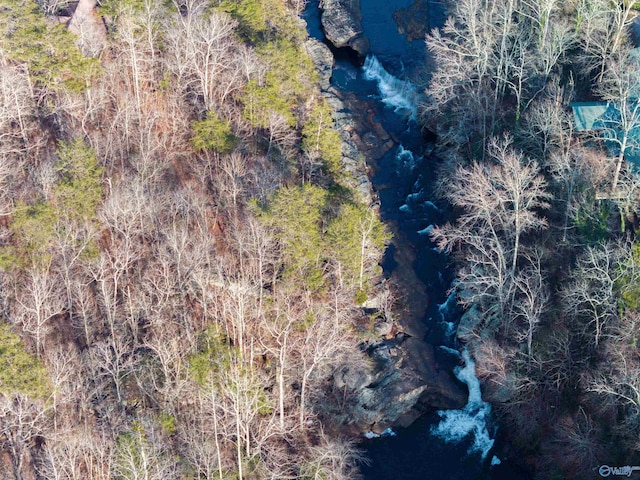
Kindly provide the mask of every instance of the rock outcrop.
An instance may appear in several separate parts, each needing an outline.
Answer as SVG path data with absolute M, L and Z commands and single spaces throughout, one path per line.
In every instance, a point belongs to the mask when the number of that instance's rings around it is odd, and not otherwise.
M 320 6 L 321 11 L 322 9 L 321 22 L 327 38 L 336 48 L 349 47 L 365 57 L 369 47 L 369 40 L 363 35 L 364 31 L 361 24 L 362 17 L 360 6 L 360 0 L 322 0 Z
M 428 410 L 461 408 L 468 402 L 465 387 L 451 375 L 451 364 L 441 365 L 436 358 L 434 347 L 424 340 L 427 330 L 423 322 L 426 295 L 412 268 L 412 257 L 408 254 L 397 260 L 407 268 L 398 267 L 397 272 L 415 293 L 407 296 L 407 309 L 391 317 L 380 311 L 380 303 L 370 298 L 364 307 L 366 313 L 377 316 L 372 327 L 379 340 L 368 344 L 366 350 L 372 365 L 371 370 L 345 367 L 336 371 L 333 378 L 334 388 L 339 391 L 344 389 L 353 392 L 348 403 L 341 412 L 329 412 L 335 421 L 358 433 L 369 431 L 382 432 L 388 427 L 407 426 Z M 371 103 L 327 85 L 329 63 L 325 50 L 313 41 L 308 41 L 307 49 L 323 80 L 322 94 L 333 109 L 336 126 L 342 139 L 342 165 L 351 186 L 360 194 L 361 200 L 373 206 L 378 200 L 369 176 L 369 171 L 388 151 L 398 145 L 376 118 L 380 117 Z
M 69 22 L 69 30 L 79 36 L 80 40 L 80 45 L 84 53 L 90 56 L 98 56 L 99 52 L 105 47 L 107 34 L 105 26 L 95 11 L 97 0 L 80 0 Z
M 334 119 L 338 130 L 343 141 L 342 148 L 342 166 L 351 187 L 358 191 L 362 200 L 370 205 L 378 202 L 372 194 L 372 187 L 368 174 L 369 167 L 368 163 L 379 159 L 397 144 L 378 122 L 374 120 L 374 113 L 366 102 L 359 99 L 353 94 L 346 94 L 333 87 L 331 87 L 322 93 L 334 112 Z M 350 112 L 364 112 L 356 117 Z
M 467 393 L 464 386 L 452 375 L 450 362 L 440 363 L 433 346 L 424 340 L 427 330 L 423 320 L 426 309 L 426 293 L 412 266 L 414 258 L 410 253 L 410 246 L 403 243 L 401 232 L 394 232 L 395 242 L 399 247 L 396 272 L 410 292 L 404 292 L 406 309 L 391 316 L 382 310 L 383 299 L 374 297 L 367 300 L 363 308 L 366 314 L 374 316 L 373 329 L 378 339 L 363 346 L 371 360 L 371 369 L 345 366 L 333 374 L 333 390 L 353 392 L 340 412 L 325 412 L 333 417 L 334 421 L 357 433 L 369 431 L 382 432 L 388 427 L 407 426 L 428 410 L 461 408 L 467 403 Z M 317 40 L 307 40 L 306 48 L 320 75 L 322 95 L 333 109 L 336 126 L 343 141 L 341 162 L 350 186 L 358 192 L 362 201 L 370 205 L 377 205 L 378 199 L 369 176 L 376 162 L 398 144 L 376 119 L 380 117 L 373 104 L 350 93 L 346 93 L 330 85 L 333 58 L 328 48 Z
M 334 58 L 329 48 L 323 43 L 313 38 L 309 38 L 305 42 L 304 46 L 319 75 L 319 83 L 321 90 L 326 92 L 331 86 L 330 83 L 334 62 Z
M 401 333 L 391 340 L 385 340 L 369 348 L 369 354 L 374 364 L 374 375 L 366 386 L 360 389 L 350 412 L 360 429 L 379 433 L 390 427 L 407 427 L 426 412 L 438 409 L 462 408 L 467 403 L 467 393 L 461 385 L 455 381 L 447 369 L 440 366 L 436 360 L 433 346 L 421 340 Z M 361 375 L 369 379 L 372 375 L 363 373 Z

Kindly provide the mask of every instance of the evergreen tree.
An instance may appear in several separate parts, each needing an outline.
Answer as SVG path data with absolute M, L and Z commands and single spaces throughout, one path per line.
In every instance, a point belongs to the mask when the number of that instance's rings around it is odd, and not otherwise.
M 338 133 L 333 127 L 334 124 L 330 106 L 323 100 L 314 105 L 309 118 L 302 129 L 303 140 L 302 141 L 302 149 L 313 159 L 320 159 L 325 170 L 333 176 L 340 175 L 341 144 L 342 142 Z
M 284 187 L 277 191 L 271 200 L 267 209 L 263 211 L 262 216 L 267 223 L 276 228 L 278 238 L 282 246 L 285 266 L 285 275 L 305 282 L 310 288 L 315 289 L 320 287 L 322 283 L 323 239 L 322 233 L 323 221 L 323 209 L 325 205 L 327 196 L 326 192 L 317 186 L 307 184 L 302 186 L 290 187 Z
M 379 253 L 390 238 L 390 236 L 374 211 L 362 205 L 345 204 L 340 207 L 338 215 L 329 225 L 327 233 L 328 246 L 332 256 L 336 258 L 344 268 L 344 275 L 351 284 L 357 285 L 359 299 L 364 301 L 370 277 L 379 269 L 377 262 Z
M 34 356 L 27 353 L 19 336 L 13 333 L 9 325 L 2 323 L 0 327 L 0 393 L 7 395 L 22 393 L 34 398 L 42 398 L 47 396 L 51 389 L 44 365 Z
M 66 88 L 73 91 L 83 91 L 91 79 L 98 71 L 98 62 L 94 59 L 85 58 L 77 46 L 75 36 L 62 24 L 49 22 L 38 4 L 32 0 L 5 0 L 0 7 L 0 52 L 12 61 L 26 65 L 32 78 L 37 86 L 55 90 L 61 88 Z

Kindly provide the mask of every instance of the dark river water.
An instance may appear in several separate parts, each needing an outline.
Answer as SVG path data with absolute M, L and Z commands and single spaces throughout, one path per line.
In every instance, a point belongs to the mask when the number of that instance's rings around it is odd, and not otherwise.
M 370 42 L 370 53 L 364 61 L 346 52 L 333 50 L 336 60 L 331 84 L 342 91 L 354 93 L 376 111 L 376 118 L 399 145 L 376 162 L 371 180 L 379 195 L 383 220 L 394 224 L 416 253 L 413 268 L 417 277 L 424 285 L 429 306 L 424 319 L 428 326 L 428 342 L 439 347 L 435 351 L 449 353 L 459 349 L 454 333 L 460 314 L 454 296 L 446 297 L 454 276 L 445 256 L 436 250 L 429 239 L 429 226 L 447 221 L 447 214 L 429 192 L 437 159 L 430 155 L 429 141 L 422 133 L 416 121 L 416 105 L 420 97 L 420 91 L 428 81 L 427 52 L 423 40 L 409 42 L 405 36 L 399 34 L 393 14 L 397 9 L 409 7 L 413 0 L 361 0 L 363 27 Z M 432 413 L 424 416 L 408 428 L 396 430 L 393 434 L 366 440 L 361 445 L 370 461 L 360 468 L 365 480 L 526 479 L 527 475 L 506 458 L 500 458 L 503 443 L 501 433 L 492 420 L 489 405 L 480 399 L 480 389 L 472 361 L 468 359 L 468 368 L 455 370 L 456 376 L 470 387 L 470 402 L 463 410 Z M 310 0 L 304 15 L 310 35 L 324 42 L 317 0 Z M 428 8 L 430 26 L 443 25 L 445 16 L 444 7 L 433 1 Z M 386 276 L 394 270 L 394 244 L 386 254 L 383 264 Z

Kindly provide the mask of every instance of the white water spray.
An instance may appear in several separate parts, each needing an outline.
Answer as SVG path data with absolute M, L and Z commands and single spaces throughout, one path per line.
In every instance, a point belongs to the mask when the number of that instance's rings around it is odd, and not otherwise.
M 368 80 L 372 80 L 377 82 L 381 97 L 382 102 L 386 105 L 393 108 L 396 113 L 404 113 L 412 120 L 416 120 L 417 116 L 418 93 L 414 85 L 407 81 L 400 80 L 387 72 L 377 58 L 373 55 L 368 55 L 363 66 L 364 78 Z
M 473 434 L 473 444 L 469 447 L 468 454 L 479 452 L 484 460 L 493 446 L 494 442 L 487 429 L 486 423 L 491 411 L 491 405 L 481 399 L 480 383 L 475 373 L 475 364 L 465 348 L 461 353 L 466 365 L 462 368 L 458 366 L 454 371 L 456 377 L 467 385 L 469 390 L 469 397 L 468 402 L 462 410 L 453 410 L 439 411 L 438 414 L 443 420 L 431 429 L 432 433 L 450 443 L 456 443 Z
M 416 164 L 416 160 L 412 151 L 404 148 L 403 144 L 399 145 L 395 158 L 398 167 L 404 169 L 413 170 Z
M 375 433 L 370 431 L 363 434 L 364 438 L 371 439 L 383 437 L 395 437 L 396 433 L 390 428 L 385 429 L 382 433 L 378 434 Z

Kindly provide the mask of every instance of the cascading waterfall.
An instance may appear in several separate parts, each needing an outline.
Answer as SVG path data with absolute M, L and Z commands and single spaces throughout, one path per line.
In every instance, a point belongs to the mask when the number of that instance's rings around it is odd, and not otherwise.
M 473 442 L 468 451 L 469 455 L 480 453 L 483 461 L 495 443 L 487 428 L 487 421 L 491 412 L 491 405 L 481 399 L 480 383 L 475 373 L 475 365 L 466 347 L 462 352 L 462 356 L 465 362 L 465 367 L 456 367 L 454 372 L 457 378 L 468 386 L 469 392 L 468 402 L 462 410 L 453 410 L 439 411 L 438 414 L 443 420 L 432 428 L 432 433 L 449 443 L 458 443 L 472 434 Z M 494 457 L 492 464 L 500 463 L 498 459 Z
M 406 115 L 414 122 L 417 118 L 417 108 L 419 97 L 417 90 L 410 82 L 399 79 L 387 72 L 377 58 L 373 55 L 367 55 L 363 68 L 364 76 L 366 80 L 376 81 L 381 95 L 381 101 L 386 105 L 393 108 L 396 113 Z
M 469 455 L 480 453 L 483 461 L 493 446 L 494 440 L 487 427 L 487 422 L 491 412 L 491 405 L 482 400 L 479 380 L 475 373 L 475 364 L 466 348 L 461 352 L 466 366 L 456 368 L 454 372 L 457 378 L 469 387 L 469 400 L 462 410 L 438 411 L 442 421 L 431 429 L 432 434 L 448 442 L 460 442 L 469 436 L 473 436 L 473 442 L 468 451 Z M 401 80 L 388 73 L 374 55 L 368 55 L 363 67 L 364 79 L 377 81 L 382 103 L 389 107 L 393 107 L 396 113 L 408 115 L 409 120 L 415 120 L 417 113 L 418 94 L 416 88 L 409 82 Z M 438 305 L 438 319 L 444 330 L 444 341 L 449 343 L 454 341 L 456 323 L 454 318 L 458 313 L 455 307 L 458 295 L 452 290 L 444 303 Z M 418 202 L 437 212 L 438 208 L 431 202 L 422 198 L 422 189 L 408 195 L 399 210 L 409 215 Z M 400 144 L 395 156 L 397 168 L 412 171 L 415 166 L 415 159 L 413 153 Z M 417 233 L 428 234 L 433 225 L 429 226 Z M 491 465 L 500 463 L 499 458 L 493 457 Z

